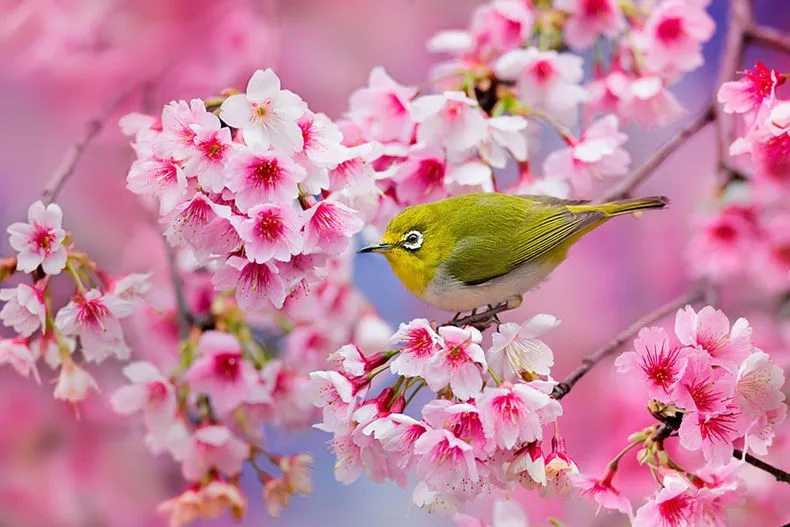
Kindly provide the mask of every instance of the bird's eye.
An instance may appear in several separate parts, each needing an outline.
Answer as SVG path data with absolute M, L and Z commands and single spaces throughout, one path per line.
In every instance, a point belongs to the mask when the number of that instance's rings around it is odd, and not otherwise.
M 411 231 L 405 235 L 403 239 L 403 245 L 406 249 L 411 250 L 415 250 L 420 248 L 423 241 L 423 237 L 421 233 L 417 231 Z

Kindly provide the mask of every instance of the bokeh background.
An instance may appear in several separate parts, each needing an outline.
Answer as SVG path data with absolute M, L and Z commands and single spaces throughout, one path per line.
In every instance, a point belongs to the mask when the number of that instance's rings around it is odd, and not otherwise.
M 243 87 L 253 70 L 273 66 L 286 87 L 301 95 L 313 109 L 337 118 L 345 111 L 349 94 L 365 83 L 371 67 L 383 64 L 400 83 L 422 84 L 437 58 L 425 52 L 425 42 L 436 30 L 466 27 L 476 0 L 0 0 L 0 226 L 20 220 L 85 124 L 125 87 L 152 78 L 156 84 L 147 97 L 132 99 L 123 111 L 157 108 L 169 100 L 205 97 L 227 86 Z M 78 421 L 71 406 L 54 402 L 47 381 L 40 387 L 3 370 L 0 379 L 0 527 L 157 526 L 164 520 L 152 512 L 157 502 L 178 492 L 178 477 L 168 477 L 174 467 L 143 450 L 139 429 L 112 416 L 106 398 L 120 381 L 118 372 L 109 370 L 102 381 L 106 393 L 88 400 Z M 546 338 L 556 353 L 558 377 L 570 371 L 584 354 L 604 343 L 631 321 L 689 288 L 683 252 L 697 215 L 709 208 L 714 182 L 714 132 L 709 128 L 690 140 L 638 192 L 667 195 L 673 202 L 670 211 L 615 221 L 580 241 L 565 264 L 507 320 L 520 321 L 538 312 L 555 314 L 563 324 Z M 83 249 L 116 273 L 164 267 L 164 253 L 143 206 L 125 188 L 125 175 L 134 155 L 117 128 L 115 116 L 89 148 L 59 201 L 65 212 L 65 224 Z M 296 499 L 277 519 L 270 519 L 254 494 L 243 526 L 443 526 L 451 522 L 409 507 L 410 489 L 370 483 L 364 477 L 349 487 L 334 481 L 334 459 L 325 446 L 326 436 L 314 430 L 298 434 L 268 434 L 273 450 L 288 453 L 304 450 L 316 457 L 313 497 Z M 651 420 L 609 361 L 585 378 L 563 402 L 567 417 L 561 420 L 570 451 L 581 468 L 597 473 L 630 433 Z M 380 256 L 356 258 L 355 273 L 358 285 L 392 326 L 416 316 L 443 317 L 409 297 Z M 790 366 L 790 348 L 776 324 L 756 313 L 777 307 L 748 284 L 731 283 L 723 289 L 722 305 L 730 316 L 749 315 L 757 328 L 758 341 L 783 365 Z M 720 28 L 705 48 L 706 64 L 673 88 L 691 116 L 701 111 L 711 94 L 723 36 Z M 592 507 L 578 498 L 547 501 L 525 497 L 533 524 L 542 525 L 547 514 L 563 519 L 566 525 L 623 525 L 623 521 L 607 515 L 592 517 Z M 636 166 L 683 123 L 656 132 L 632 128 L 628 147 Z M 790 29 L 788 0 L 756 0 L 758 20 Z M 786 505 L 790 492 L 787 486 L 778 492 L 755 492 L 759 506 L 775 510 L 776 525 L 790 520 Z M 786 423 L 770 459 L 789 468 L 790 434 Z M 779 69 L 790 69 L 790 58 L 750 49 L 744 65 L 758 58 Z M 776 488 L 765 475 L 746 467 L 741 474 L 756 488 Z M 720 25 L 727 19 L 723 0 L 712 0 L 711 13 Z M 5 235 L 0 237 L 0 258 L 12 254 Z M 253 475 L 249 475 L 249 489 L 259 488 Z M 547 134 L 544 149 L 554 144 Z M 629 461 L 622 470 L 637 470 Z M 215 525 L 231 525 L 229 517 Z

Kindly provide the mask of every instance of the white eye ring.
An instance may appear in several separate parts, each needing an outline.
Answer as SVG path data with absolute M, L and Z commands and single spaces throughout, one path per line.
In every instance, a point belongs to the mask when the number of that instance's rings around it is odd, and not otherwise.
M 422 245 L 423 241 L 423 235 L 418 231 L 414 230 L 407 233 L 403 238 L 403 245 L 406 249 L 411 250 L 415 250 L 419 249 Z

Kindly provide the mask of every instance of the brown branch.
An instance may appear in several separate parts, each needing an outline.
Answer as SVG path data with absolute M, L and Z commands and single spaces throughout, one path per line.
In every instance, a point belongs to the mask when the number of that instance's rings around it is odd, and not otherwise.
M 764 46 L 770 48 L 790 54 L 790 34 L 771 27 L 757 25 L 749 28 L 746 32 L 745 37 L 747 42 L 759 44 Z
M 162 237 L 167 253 L 168 263 L 176 301 L 178 327 L 180 340 L 186 340 L 189 334 L 189 328 L 191 320 L 190 310 L 186 301 L 182 279 L 178 267 L 175 250 L 170 244 L 165 237 Z
M 703 296 L 703 290 L 698 288 L 690 293 L 686 293 L 674 299 L 642 317 L 637 320 L 621 332 L 608 343 L 584 358 L 579 366 L 554 388 L 552 395 L 555 399 L 561 399 L 569 393 L 575 384 L 595 366 L 605 358 L 613 354 L 626 342 L 634 337 L 640 329 L 659 320 L 667 315 L 688 304 L 699 302 Z
M 739 449 L 734 449 L 733 457 L 739 460 L 742 460 L 764 471 L 769 473 L 775 477 L 777 481 L 790 484 L 790 473 L 780 469 L 766 462 L 747 453 L 745 454 Z
M 689 139 L 715 119 L 714 105 L 710 104 L 706 110 L 681 129 L 668 141 L 662 146 L 644 163 L 627 177 L 608 191 L 601 201 L 610 201 L 629 197 L 632 191 L 652 175 L 657 168 Z
M 134 85 L 123 91 L 111 100 L 105 108 L 99 115 L 88 122 L 82 135 L 69 149 L 45 186 L 41 193 L 41 199 L 46 205 L 55 201 L 66 183 L 74 173 L 77 165 L 88 145 L 103 129 L 107 122 L 118 108 L 122 104 L 133 94 L 148 83 Z

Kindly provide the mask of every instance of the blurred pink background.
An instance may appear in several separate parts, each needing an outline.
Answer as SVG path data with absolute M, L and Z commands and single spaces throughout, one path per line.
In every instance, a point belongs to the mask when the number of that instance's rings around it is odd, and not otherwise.
M 205 97 L 227 86 L 243 87 L 252 70 L 272 66 L 287 88 L 301 95 L 313 109 L 337 118 L 345 109 L 349 93 L 365 83 L 371 67 L 383 64 L 397 81 L 419 84 L 425 81 L 436 58 L 425 52 L 425 40 L 439 29 L 465 27 L 476 0 L 291 0 L 275 1 L 147 0 L 0 0 L 0 111 L 5 125 L 0 132 L 0 225 L 21 219 L 83 126 L 121 90 L 147 79 L 156 79 L 151 98 L 155 108 L 174 98 Z M 178 478 L 167 478 L 172 466 L 144 451 L 138 430 L 112 416 L 103 397 L 93 397 L 77 422 L 71 407 L 52 401 L 48 382 L 39 387 L 3 370 L 0 442 L 0 524 L 4 527 L 159 525 L 163 520 L 153 512 L 157 502 L 177 492 Z M 714 182 L 713 130 L 705 130 L 675 155 L 639 190 L 639 194 L 666 194 L 673 202 L 669 212 L 622 219 L 584 238 L 549 282 L 526 298 L 523 308 L 505 318 L 520 321 L 540 311 L 557 315 L 563 324 L 546 338 L 557 356 L 556 374 L 563 375 L 575 367 L 582 355 L 600 346 L 631 321 L 689 288 L 683 256 L 695 213 L 705 212 Z M 125 174 L 134 156 L 113 118 L 87 152 L 59 201 L 64 210 L 65 224 L 80 245 L 111 271 L 122 272 L 163 265 L 163 252 L 136 197 L 125 189 Z M 314 497 L 295 499 L 278 519 L 269 519 L 257 495 L 252 495 L 244 525 L 302 526 L 323 525 L 363 526 L 446 525 L 450 521 L 408 508 L 410 491 L 362 480 L 348 487 L 333 481 L 333 456 L 325 449 L 323 433 L 271 435 L 271 443 L 286 453 L 305 449 L 316 457 Z M 596 473 L 632 431 L 651 422 L 643 407 L 629 405 L 629 392 L 609 360 L 583 380 L 564 401 L 563 432 L 580 467 Z M 358 257 L 355 265 L 359 285 L 391 324 L 422 314 L 442 318 L 408 296 L 382 258 Z M 547 502 L 527 497 L 534 524 L 541 525 L 547 513 L 563 519 L 566 525 L 625 525 L 624 519 L 602 514 L 590 523 L 592 506 L 577 498 Z M 708 99 L 722 40 L 721 29 L 705 49 L 708 63 L 674 88 L 692 116 Z M 757 291 L 733 283 L 725 289 L 721 305 L 732 319 L 774 305 Z M 681 122 L 666 130 L 646 132 L 635 128 L 627 146 L 637 167 Z M 790 28 L 786 0 L 760 1 L 758 14 L 773 25 Z M 768 323 L 762 332 L 757 337 L 783 366 L 790 365 L 790 350 Z M 789 423 L 769 458 L 787 468 L 790 451 Z M 790 494 L 787 485 L 764 504 L 777 509 L 777 524 L 790 518 L 778 516 Z M 778 68 L 790 65 L 787 57 L 748 52 L 747 63 L 758 57 Z M 742 474 L 756 485 L 770 485 L 770 478 L 747 467 Z M 723 20 L 723 2 L 713 1 L 712 12 L 719 23 Z M 0 258 L 12 254 L 5 235 L 0 238 Z M 123 110 L 139 111 L 145 102 L 136 96 Z M 118 384 L 118 371 L 106 371 L 108 388 Z M 545 148 L 556 144 L 546 136 Z

